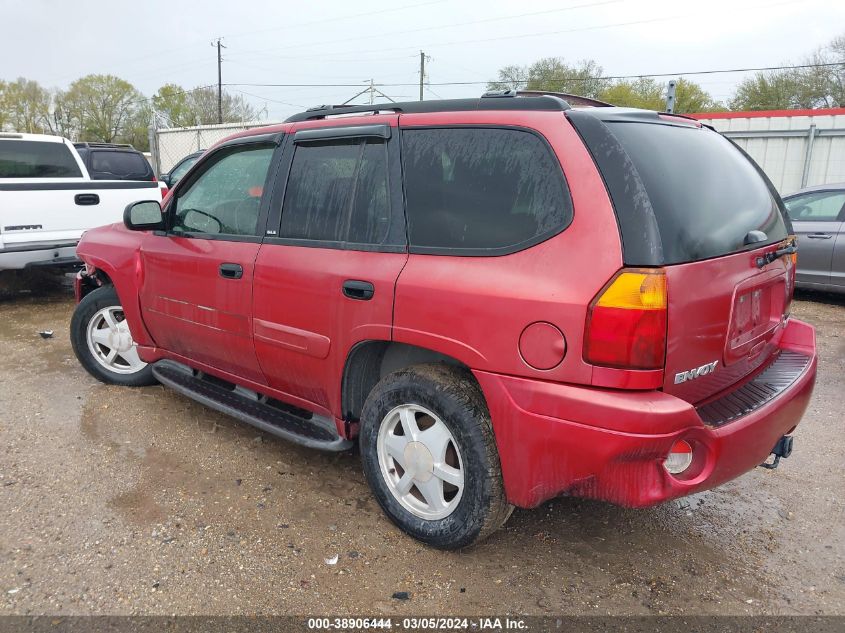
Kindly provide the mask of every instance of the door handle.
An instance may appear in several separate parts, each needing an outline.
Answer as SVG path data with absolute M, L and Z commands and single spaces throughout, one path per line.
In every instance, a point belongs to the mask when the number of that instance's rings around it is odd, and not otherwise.
M 349 298 L 357 300 L 370 300 L 374 295 L 374 287 L 372 283 L 366 281 L 354 280 L 345 280 L 342 287 L 344 295 Z
M 232 263 L 222 263 L 219 267 L 219 273 L 221 277 L 229 279 L 240 279 L 243 275 L 243 269 L 240 264 Z
M 806 236 L 810 239 L 829 239 L 832 237 L 830 234 L 822 233 L 811 233 Z
M 74 198 L 76 205 L 85 206 L 90 206 L 99 204 L 100 200 L 99 196 L 97 194 L 89 193 L 76 194 Z

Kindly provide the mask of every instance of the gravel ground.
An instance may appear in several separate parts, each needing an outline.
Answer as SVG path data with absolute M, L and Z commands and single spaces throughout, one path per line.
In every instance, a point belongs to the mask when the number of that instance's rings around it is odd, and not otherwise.
M 426 548 L 402 534 L 382 514 L 366 488 L 357 454 L 326 455 L 293 446 L 207 409 L 162 387 L 131 389 L 100 385 L 79 366 L 69 346 L 68 324 L 74 304 L 64 291 L 40 296 L 19 296 L 0 303 L 0 614 L 477 614 L 506 612 L 521 614 L 845 614 L 845 511 L 843 371 L 845 367 L 845 300 L 823 295 L 802 295 L 793 313 L 817 326 L 821 359 L 815 395 L 795 438 L 796 452 L 775 471 L 759 469 L 715 490 L 646 510 L 628 510 L 597 502 L 561 498 L 532 511 L 516 510 L 506 527 L 470 551 L 446 553 Z M 54 329 L 54 338 L 41 339 L 39 330 Z M 392 599 L 393 592 L 409 592 L 409 600 Z

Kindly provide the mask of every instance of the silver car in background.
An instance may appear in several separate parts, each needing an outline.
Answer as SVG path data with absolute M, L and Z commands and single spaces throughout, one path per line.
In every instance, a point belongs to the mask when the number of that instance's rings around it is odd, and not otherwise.
M 809 187 L 784 197 L 784 201 L 798 239 L 799 249 L 797 268 L 797 287 L 802 288 L 845 293 L 845 183 Z

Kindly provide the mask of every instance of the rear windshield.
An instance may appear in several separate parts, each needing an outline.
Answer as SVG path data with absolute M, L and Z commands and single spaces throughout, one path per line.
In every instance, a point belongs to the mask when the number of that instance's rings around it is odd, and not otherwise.
M 62 143 L 16 140 L 0 140 L 0 178 L 55 178 L 82 177 L 81 171 L 73 155 L 67 146 Z
M 746 248 L 745 239 L 750 231 L 762 231 L 767 236 L 759 245 L 787 238 L 787 229 L 778 203 L 755 165 L 729 141 L 717 133 L 705 128 L 634 122 L 611 122 L 606 124 L 628 155 L 641 179 L 652 207 L 663 252 L 663 262 L 668 264 L 692 261 L 726 255 Z
M 109 179 L 150 179 L 152 175 L 151 167 L 142 154 L 128 151 L 91 150 L 91 177 L 98 180 Z

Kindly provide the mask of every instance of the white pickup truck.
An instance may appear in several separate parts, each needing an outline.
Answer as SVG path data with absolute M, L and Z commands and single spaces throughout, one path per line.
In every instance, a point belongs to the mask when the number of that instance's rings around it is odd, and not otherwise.
M 91 228 L 121 221 L 124 209 L 129 203 L 141 200 L 161 200 L 164 192 L 157 181 L 92 180 L 73 145 L 66 139 L 56 136 L 0 132 L 0 271 L 42 265 L 58 266 L 76 263 L 75 250 L 83 232 Z

